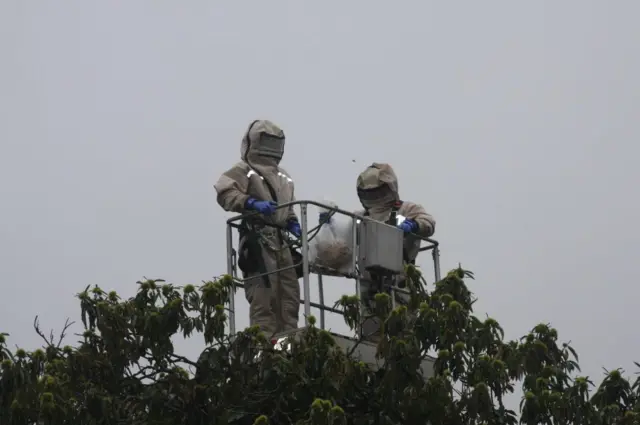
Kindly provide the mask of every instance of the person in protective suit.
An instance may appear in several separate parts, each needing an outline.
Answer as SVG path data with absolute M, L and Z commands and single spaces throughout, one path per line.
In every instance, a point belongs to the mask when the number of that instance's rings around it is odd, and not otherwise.
M 294 200 L 294 182 L 286 171 L 279 165 L 284 153 L 285 134 L 277 125 L 267 120 L 257 120 L 249 125 L 241 144 L 241 161 L 222 174 L 214 186 L 217 193 L 217 201 L 224 210 L 243 214 L 254 211 L 260 214 L 245 219 L 241 225 L 238 264 L 245 279 L 245 294 L 250 306 L 250 324 L 259 326 L 268 336 L 298 328 L 300 301 L 300 290 L 297 271 L 293 268 L 266 276 L 258 275 L 293 265 L 292 253 L 284 229 L 299 237 L 301 232 L 299 221 L 292 207 L 276 209 L 278 203 L 283 204 Z
M 401 200 L 399 193 L 398 180 L 393 168 L 387 163 L 373 163 L 364 170 L 357 178 L 357 193 L 364 210 L 358 211 L 354 214 L 397 226 L 405 232 L 403 255 L 405 263 L 414 264 L 420 248 L 420 239 L 410 235 L 412 234 L 427 237 L 433 236 L 435 229 L 435 219 L 419 204 Z M 361 281 L 361 290 L 360 297 L 367 311 L 375 294 L 382 289 L 377 277 L 366 272 L 364 277 Z M 372 318 L 364 321 L 362 328 L 362 334 L 366 339 L 375 341 L 379 339 L 380 324 L 378 319 Z M 396 301 L 402 304 L 408 303 L 408 296 L 397 292 Z M 400 276 L 396 283 L 400 287 L 404 287 L 404 278 Z

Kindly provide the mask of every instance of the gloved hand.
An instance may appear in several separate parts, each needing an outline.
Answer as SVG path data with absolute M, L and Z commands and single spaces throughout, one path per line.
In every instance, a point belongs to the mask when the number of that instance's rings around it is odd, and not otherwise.
M 267 216 L 273 214 L 276 210 L 277 203 L 273 201 L 259 201 L 253 198 L 249 198 L 249 199 L 246 203 L 247 208 L 253 210 L 257 211 Z
M 418 226 L 416 222 L 413 220 L 409 219 L 405 219 L 398 227 L 404 231 L 406 233 L 414 233 L 418 230 Z
M 292 220 L 291 220 L 287 222 L 287 230 L 293 234 L 297 237 L 301 237 L 301 227 L 298 221 Z
M 319 214 L 319 224 L 329 223 L 331 222 L 331 218 L 328 212 L 324 212 Z

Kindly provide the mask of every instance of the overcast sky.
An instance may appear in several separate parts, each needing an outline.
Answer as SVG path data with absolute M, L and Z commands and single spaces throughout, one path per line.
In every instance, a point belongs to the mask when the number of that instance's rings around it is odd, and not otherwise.
M 216 203 L 213 185 L 220 173 L 237 161 L 244 128 L 254 119 L 267 118 L 279 124 L 288 135 L 283 165 L 295 180 L 298 199 L 332 199 L 348 210 L 358 207 L 354 184 L 358 173 L 372 161 L 389 162 L 397 170 L 402 198 L 423 204 L 437 219 L 436 238 L 441 241 L 444 272 L 460 263 L 475 272 L 478 280 L 468 283 L 479 298 L 478 315 L 490 314 L 503 325 L 509 338 L 519 337 L 539 322 L 549 322 L 578 350 L 585 374 L 600 375 L 602 366 L 631 368 L 640 357 L 636 310 L 640 291 L 634 279 L 640 242 L 638 189 L 640 37 L 638 1 L 492 2 L 273 1 L 265 2 L 164 1 L 37 2 L 3 0 L 0 7 L 0 330 L 12 334 L 10 341 L 30 349 L 40 344 L 31 323 L 37 313 L 45 326 L 59 328 L 67 316 L 78 318 L 77 293 L 90 283 L 131 297 L 140 277 L 161 277 L 177 284 L 197 283 L 225 272 L 225 217 Z M 351 281 L 331 281 L 327 290 L 330 301 L 354 289 Z M 248 325 L 248 308 L 242 292 L 238 293 L 239 328 Z M 204 345 L 201 339 L 180 343 L 180 351 L 194 357 Z M 340 317 L 328 319 L 335 331 L 347 330 Z M 430 256 L 423 256 L 421 263 L 430 272 Z

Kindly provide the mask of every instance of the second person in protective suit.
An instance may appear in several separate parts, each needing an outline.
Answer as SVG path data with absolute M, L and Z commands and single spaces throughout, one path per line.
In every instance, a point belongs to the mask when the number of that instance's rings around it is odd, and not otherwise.
M 421 204 L 401 200 L 399 193 L 398 179 L 392 167 L 385 163 L 374 163 L 361 172 L 357 179 L 357 191 L 358 197 L 364 209 L 356 212 L 355 214 L 392 225 L 397 226 L 405 232 L 403 255 L 405 263 L 414 264 L 420 249 L 420 239 L 410 235 L 413 234 L 428 238 L 434 234 L 436 221 L 433 216 L 427 212 Z M 359 295 L 367 311 L 371 304 L 373 297 L 380 289 L 375 277 L 366 273 L 361 282 L 361 291 Z M 363 336 L 370 340 L 377 340 L 380 336 L 379 332 L 380 324 L 376 318 L 366 320 L 362 326 Z M 403 304 L 408 301 L 406 296 L 398 295 L 395 299 Z M 403 287 L 404 278 L 400 278 L 397 282 L 398 286 Z
M 297 328 L 298 324 L 300 303 L 300 290 L 297 273 L 293 268 L 266 276 L 258 275 L 294 265 L 286 234 L 282 230 L 287 230 L 296 236 L 301 236 L 300 224 L 292 207 L 276 209 L 276 205 L 294 201 L 294 182 L 286 171 L 279 165 L 284 153 L 285 134 L 277 125 L 267 120 L 257 120 L 249 125 L 241 144 L 241 161 L 221 175 L 214 187 L 217 193 L 217 201 L 224 210 L 240 213 L 255 211 L 259 213 L 259 217 L 245 219 L 241 226 L 238 262 L 245 279 L 245 294 L 250 306 L 250 324 L 259 326 L 268 336 Z

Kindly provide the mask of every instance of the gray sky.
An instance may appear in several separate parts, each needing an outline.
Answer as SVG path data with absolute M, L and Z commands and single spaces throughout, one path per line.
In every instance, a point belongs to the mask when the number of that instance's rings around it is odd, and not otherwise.
M 312 3 L 296 1 L 245 2 L 173 1 L 32 2 L 5 0 L 0 7 L 0 276 L 0 330 L 12 333 L 11 341 L 31 349 L 40 343 L 30 325 L 38 313 L 45 327 L 60 327 L 67 316 L 78 317 L 76 293 L 91 283 L 131 296 L 141 276 L 162 277 L 177 284 L 196 283 L 225 271 L 225 213 L 216 205 L 213 182 L 239 158 L 240 139 L 249 121 L 265 117 L 282 125 L 289 139 L 283 164 L 296 181 L 297 198 L 332 199 L 349 210 L 358 206 L 354 187 L 357 173 L 372 161 L 391 162 L 399 175 L 402 198 L 421 203 L 436 217 L 444 271 L 461 263 L 478 275 L 471 289 L 479 296 L 478 315 L 489 313 L 504 326 L 508 337 L 519 337 L 539 322 L 551 322 L 578 350 L 585 373 L 600 376 L 602 366 L 628 368 L 640 357 L 635 312 L 639 290 L 632 281 L 640 243 L 637 158 L 640 110 L 638 1 L 439 2 L 409 1 L 398 3 L 364 1 Z M 353 289 L 349 281 L 332 281 L 328 293 L 332 300 Z M 193 356 L 204 344 L 200 340 L 181 343 L 181 351 Z M 247 303 L 239 292 L 240 327 L 247 325 Z M 336 331 L 347 328 L 338 317 L 329 321 Z

